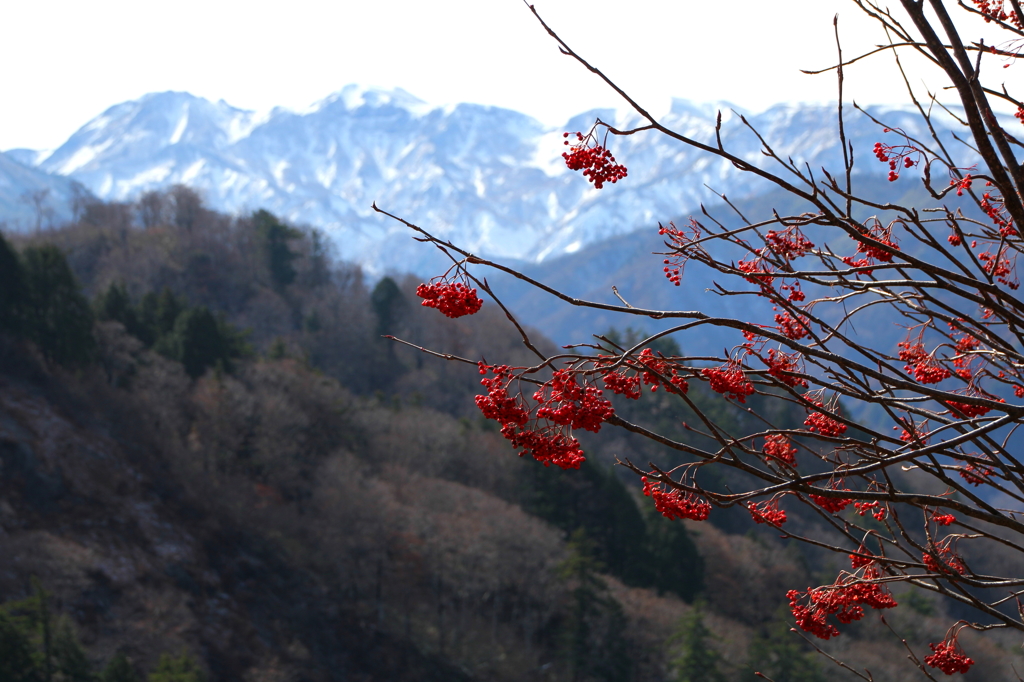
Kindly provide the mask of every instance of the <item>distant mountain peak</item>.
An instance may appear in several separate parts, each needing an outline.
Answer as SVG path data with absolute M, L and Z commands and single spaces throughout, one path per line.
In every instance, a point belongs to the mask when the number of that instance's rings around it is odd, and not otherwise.
M 370 210 L 374 203 L 483 255 L 540 262 L 644 226 L 677 219 L 714 197 L 707 185 L 739 199 L 768 191 L 767 182 L 685 145 L 651 133 L 609 138 L 608 145 L 630 173 L 622 182 L 599 191 L 564 167 L 562 131 L 589 130 L 597 117 L 620 126 L 640 123 L 635 114 L 615 109 L 592 110 L 574 117 L 563 127 L 549 129 L 525 114 L 497 107 L 468 104 L 433 106 L 402 89 L 347 85 L 304 110 L 277 108 L 260 114 L 182 92 L 153 93 L 113 106 L 81 128 L 52 154 L 33 157 L 29 150 L 17 150 L 12 160 L 79 181 L 101 199 L 132 200 L 143 192 L 184 182 L 201 192 L 213 209 L 234 212 L 265 208 L 295 222 L 314 225 L 335 238 L 339 254 L 377 273 L 391 269 L 429 273 L 438 256 L 411 240 L 407 230 Z M 775 163 L 761 153 L 761 142 L 737 118 L 737 113 L 765 134 L 778 155 L 815 168 L 842 169 L 834 105 L 781 104 L 759 113 L 744 112 L 725 102 L 705 103 L 676 98 L 662 121 L 691 138 L 714 145 L 716 112 L 722 110 L 722 141 L 731 152 L 756 164 Z M 850 108 L 846 131 L 856 150 L 867 152 L 882 133 L 873 122 Z M 895 127 L 916 125 L 903 108 L 876 108 L 872 114 Z M 865 154 L 855 173 L 885 173 Z
M 726 101 L 710 102 L 702 102 L 684 98 L 672 98 L 670 110 L 670 116 L 692 116 L 713 121 L 720 110 L 724 117 L 734 111 L 742 115 L 746 115 L 750 112 L 738 106 Z
M 436 108 L 401 88 L 388 89 L 354 84 L 350 84 L 345 86 L 340 90 L 314 103 L 305 113 L 311 113 L 329 109 L 333 107 L 340 106 L 347 110 L 356 110 L 364 107 L 373 108 L 392 106 L 398 107 L 419 115 L 423 115 Z

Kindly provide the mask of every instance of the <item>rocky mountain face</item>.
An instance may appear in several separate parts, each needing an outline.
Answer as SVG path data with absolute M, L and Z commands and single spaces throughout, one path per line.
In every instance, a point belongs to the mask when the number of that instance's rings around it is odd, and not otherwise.
M 587 111 L 554 131 L 515 111 L 468 104 L 437 109 L 401 90 L 385 91 L 348 86 L 304 111 L 276 109 L 262 115 L 178 92 L 155 93 L 113 107 L 88 123 L 51 154 L 16 149 L 0 158 L 0 195 L 6 178 L 15 196 L 46 180 L 54 186 L 51 206 L 66 206 L 68 180 L 77 181 L 98 197 L 110 201 L 135 200 L 141 193 L 179 183 L 198 189 L 212 208 L 233 213 L 265 208 L 294 222 L 314 225 L 334 239 L 340 257 L 361 263 L 369 272 L 406 271 L 430 275 L 440 262 L 435 254 L 412 241 L 407 228 L 374 212 L 374 204 L 483 255 L 538 263 L 691 211 L 723 192 L 733 199 L 746 199 L 771 191 L 772 185 L 682 143 L 650 132 L 609 139 L 608 145 L 630 173 L 620 184 L 598 191 L 562 164 L 562 131 L 588 131 L 597 118 L 625 129 L 640 124 L 638 119 L 610 110 Z M 738 157 L 762 167 L 779 170 L 779 162 L 764 155 L 755 128 L 778 155 L 820 179 L 822 166 L 838 173 L 843 166 L 834 106 L 780 105 L 755 115 L 725 104 L 701 105 L 678 99 L 661 122 L 681 135 L 714 146 L 716 114 L 721 111 L 721 142 Z M 858 156 L 857 173 L 884 176 L 887 169 L 869 155 L 875 141 L 899 142 L 897 133 L 884 134 L 867 115 L 847 109 L 847 134 Z M 914 112 L 872 109 L 871 116 L 915 136 L 922 133 Z M 31 226 L 39 216 L 23 201 L 16 215 L 22 226 Z M 11 210 L 4 196 L 0 196 L 0 210 Z

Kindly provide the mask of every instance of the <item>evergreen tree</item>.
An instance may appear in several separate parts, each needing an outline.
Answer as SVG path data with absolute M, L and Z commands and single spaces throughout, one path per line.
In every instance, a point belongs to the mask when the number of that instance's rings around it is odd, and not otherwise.
M 51 648 L 53 657 L 54 669 L 62 682 L 90 682 L 95 679 L 91 669 L 91 665 L 70 621 L 67 617 L 61 617 L 57 622 L 54 629 Z
M 704 571 L 704 562 L 684 523 L 667 519 L 651 505 L 646 510 L 647 545 L 649 549 L 649 558 L 646 568 L 648 572 L 648 584 L 661 592 L 672 592 L 688 603 L 692 603 L 703 590 Z
M 42 655 L 41 660 L 41 667 L 45 682 L 51 682 L 53 674 L 52 624 L 49 607 L 49 593 L 44 590 L 39 579 L 33 576 L 32 583 L 34 594 L 23 602 L 27 618 L 25 622 L 30 623 L 36 627 Z
M 374 288 L 371 295 L 371 301 L 377 320 L 376 332 L 378 336 L 397 333 L 396 327 L 402 317 L 406 312 L 407 303 L 401 291 L 393 279 L 389 277 L 383 277 Z M 389 350 L 394 344 L 387 344 Z
M 323 233 L 318 229 L 309 230 L 309 243 L 308 266 L 305 271 L 303 285 L 313 289 L 329 284 L 331 280 L 331 273 L 328 243 Z
M 148 333 L 144 330 L 138 313 L 132 303 L 124 283 L 112 282 L 106 291 L 99 295 L 94 304 L 97 320 L 111 320 L 119 322 L 124 325 L 126 331 L 140 339 Z
M 641 514 L 622 482 L 610 471 L 590 462 L 584 463 L 577 475 L 570 480 L 551 468 L 531 466 L 525 461 L 521 471 L 521 503 L 526 510 L 571 534 L 580 529 L 584 530 L 592 545 L 594 556 L 608 571 L 631 584 L 646 585 L 646 531 Z
M 93 314 L 63 253 L 54 245 L 46 244 L 25 249 L 24 260 L 29 296 L 26 318 L 29 336 L 48 359 L 64 365 L 77 365 L 87 363 L 91 357 L 95 344 L 92 334 Z
M 42 678 L 39 670 L 37 657 L 31 640 L 30 631 L 14 617 L 0 610 L 0 682 L 40 682 Z
M 141 682 L 141 679 L 132 664 L 124 653 L 118 653 L 108 662 L 100 676 L 100 682 Z
M 267 358 L 271 360 L 280 360 L 288 357 L 288 348 L 284 339 L 278 336 L 271 344 L 267 352 Z
M 789 624 L 785 620 L 785 609 L 780 609 L 779 617 L 774 621 L 759 631 L 752 642 L 748 653 L 750 670 L 760 672 L 776 682 L 824 682 L 826 678 L 819 667 L 814 652 L 810 651 L 797 635 L 791 632 Z
M 4 603 L 0 609 L 0 653 L 10 655 L 10 661 L 0 660 L 0 682 L 5 682 L 9 679 L 28 682 L 53 682 L 55 669 L 54 640 L 51 615 L 49 608 L 49 595 L 34 576 L 32 580 L 33 593 L 25 599 Z
M 372 349 L 376 367 L 373 371 L 380 388 L 385 390 L 392 386 L 394 382 L 405 370 L 395 353 L 396 344 L 381 338 L 383 335 L 400 333 L 399 326 L 404 316 L 408 313 L 406 301 L 395 281 L 389 277 L 384 277 L 377 283 L 371 294 L 370 301 L 376 318 L 375 339 Z
M 0 232 L 0 332 L 11 332 L 18 333 L 22 331 L 26 304 L 29 294 L 26 277 L 22 263 L 17 253 Z
M 572 534 L 569 543 L 570 556 L 559 567 L 560 576 L 573 584 L 570 601 L 562 630 L 564 655 L 571 681 L 598 680 L 602 682 L 624 682 L 630 679 L 631 662 L 627 644 L 623 637 L 626 621 L 622 608 L 608 592 L 607 585 L 598 574 L 604 566 L 594 556 L 595 545 L 582 528 Z
M 275 289 L 281 290 L 294 282 L 297 274 L 293 261 L 297 258 L 297 254 L 290 249 L 289 242 L 302 236 L 301 232 L 282 223 L 278 218 L 268 211 L 261 209 L 253 214 L 253 221 L 259 244 L 269 272 L 272 285 Z
M 675 637 L 681 644 L 680 652 L 671 660 L 670 665 L 675 674 L 677 682 L 725 682 L 725 678 L 720 669 L 721 656 L 710 644 L 713 635 L 704 624 L 702 608 L 699 604 L 694 606 L 684 619 Z
M 204 306 L 184 310 L 178 317 L 170 333 L 162 337 L 156 347 L 159 352 L 182 363 L 187 374 L 193 378 L 198 378 L 208 368 L 218 364 L 228 369 L 231 358 L 241 355 L 240 340 L 237 334 L 233 334 L 226 324 Z
M 178 317 L 186 308 L 185 302 L 176 297 L 169 289 L 165 288 L 159 293 L 150 292 L 143 296 L 139 309 L 139 315 L 140 329 L 143 335 L 139 337 L 148 347 L 155 344 L 163 337 L 171 333 Z
M 645 517 L 621 480 L 610 470 L 587 461 L 570 480 L 551 468 L 531 466 L 525 461 L 520 471 L 520 502 L 527 511 L 570 533 L 582 528 L 594 544 L 594 555 L 610 573 L 632 586 L 651 587 L 661 592 L 672 592 L 689 602 L 703 589 L 703 562 L 684 525 L 671 522 L 650 508 Z
M 173 657 L 168 654 L 163 654 L 160 659 L 156 668 L 148 675 L 148 682 L 204 682 L 205 678 L 197 662 L 187 651 L 183 651 L 177 658 Z

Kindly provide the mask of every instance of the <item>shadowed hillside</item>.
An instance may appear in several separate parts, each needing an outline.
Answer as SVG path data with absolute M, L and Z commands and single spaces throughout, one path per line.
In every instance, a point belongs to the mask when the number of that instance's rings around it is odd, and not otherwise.
M 557 471 L 518 457 L 472 403 L 479 390 L 477 370 L 380 339 L 386 333 L 471 359 L 500 358 L 525 365 L 530 356 L 490 301 L 478 315 L 453 321 L 419 305 L 413 280 L 396 275 L 369 286 L 357 268 L 335 261 L 318 233 L 286 224 L 265 211 L 234 219 L 208 210 L 184 187 L 130 204 L 91 204 L 80 222 L 0 245 L 6 264 L 0 319 L 0 645 L 22 647 L 25 680 L 49 670 L 62 679 L 119 672 L 156 680 L 173 668 L 181 680 L 663 680 L 678 677 L 702 650 L 730 681 L 800 660 L 790 680 L 822 680 L 823 667 L 784 626 L 784 592 L 836 573 L 831 561 L 753 528 L 746 513 L 721 514 L 704 524 L 670 522 L 654 512 L 636 484 L 610 467 L 616 456 L 655 459 L 666 455 L 621 433 L 586 444 L 588 460 L 579 471 Z M 906 679 L 900 652 L 880 624 L 864 622 L 829 650 L 869 663 L 876 680 Z M 909 595 L 890 621 L 908 640 L 926 640 L 946 614 L 924 595 Z M 622 410 L 681 439 L 697 437 L 676 426 L 685 418 L 657 394 Z M 1001 654 L 972 642 L 980 660 L 999 661 Z M 974 679 L 1011 679 L 979 664 Z M 44 635 L 51 622 L 62 633 L 59 651 Z M 722 412 L 742 427 L 749 414 Z M 707 400 L 706 390 L 695 384 L 692 399 Z

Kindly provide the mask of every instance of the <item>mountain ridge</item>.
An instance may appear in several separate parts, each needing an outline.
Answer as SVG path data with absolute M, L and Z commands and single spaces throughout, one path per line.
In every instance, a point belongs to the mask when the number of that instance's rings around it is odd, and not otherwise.
M 631 173 L 620 184 L 598 191 L 566 169 L 561 158 L 564 131 L 587 131 L 597 118 L 627 130 L 643 123 L 625 112 L 605 109 L 586 111 L 570 119 L 564 128 L 548 128 L 527 115 L 507 109 L 466 103 L 442 107 L 431 106 L 402 89 L 386 90 L 349 85 L 301 111 L 277 108 L 261 114 L 180 92 L 153 93 L 108 108 L 49 154 L 14 149 L 7 158 L 21 167 L 76 181 L 105 201 L 132 201 L 145 192 L 183 183 L 199 191 L 213 209 L 236 213 L 265 208 L 293 222 L 313 225 L 334 239 L 339 257 L 360 263 L 371 275 L 394 270 L 430 274 L 444 260 L 410 240 L 408 229 L 373 212 L 374 203 L 474 252 L 493 257 L 539 263 L 638 228 L 673 219 L 728 191 L 730 198 L 747 198 L 769 192 L 772 185 L 723 161 L 657 135 L 643 133 L 613 138 L 607 144 Z M 738 158 L 763 168 L 776 162 L 762 154 L 762 143 L 747 125 L 755 127 L 783 159 L 792 157 L 798 168 L 842 170 L 834 105 L 781 104 L 754 114 L 725 103 L 703 104 L 676 98 L 661 122 L 689 139 L 714 144 L 716 113 L 720 111 L 722 141 Z M 849 114 L 846 135 L 862 157 L 883 134 L 867 116 Z M 881 107 L 870 114 L 912 135 L 923 132 L 914 111 Z M 885 173 L 880 165 L 862 163 L 853 169 L 859 174 Z M 952 135 L 952 120 L 939 122 L 942 135 Z

